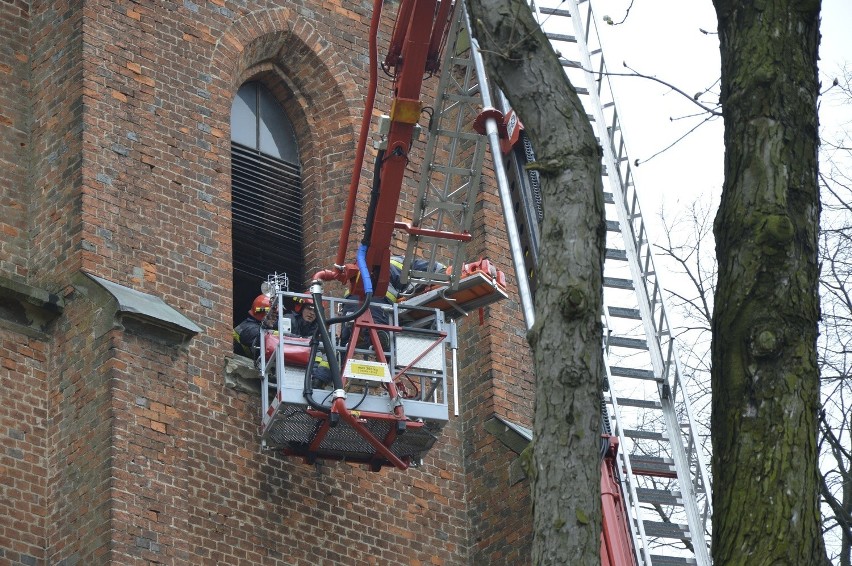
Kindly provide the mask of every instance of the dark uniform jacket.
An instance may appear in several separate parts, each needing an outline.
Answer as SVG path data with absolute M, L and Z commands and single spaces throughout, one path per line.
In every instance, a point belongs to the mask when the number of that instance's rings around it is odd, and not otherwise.
M 285 316 L 285 318 L 290 320 L 291 326 L 290 334 L 300 337 L 311 337 L 316 329 L 318 323 L 317 319 L 309 323 L 298 313 L 290 313 Z
M 246 356 L 255 360 L 259 355 L 260 338 L 261 328 L 261 322 L 252 317 L 247 317 L 245 320 L 235 327 L 233 331 L 234 347 L 234 353 Z

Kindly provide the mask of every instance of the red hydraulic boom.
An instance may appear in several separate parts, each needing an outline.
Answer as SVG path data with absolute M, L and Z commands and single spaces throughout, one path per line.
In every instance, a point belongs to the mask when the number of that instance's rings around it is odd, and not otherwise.
M 406 417 L 403 404 L 397 401 L 403 393 L 393 380 L 383 384 L 394 406 L 388 415 L 347 409 L 341 367 L 354 359 L 358 347 L 372 346 L 377 362 L 387 364 L 386 351 L 379 334 L 401 330 L 391 325 L 376 323 L 368 304 L 373 296 L 383 298 L 389 285 L 392 237 L 395 229 L 407 229 L 396 218 L 404 176 L 415 131 L 423 106 L 420 97 L 424 77 L 437 71 L 454 5 L 451 0 L 401 0 L 389 49 L 382 68 L 394 78 L 385 149 L 379 150 L 364 231 L 356 264 L 344 263 L 348 248 L 366 143 L 375 98 L 378 65 L 376 39 L 383 1 L 375 0 L 370 30 L 370 80 L 337 256 L 333 268 L 315 273 L 311 291 L 317 301 L 321 301 L 322 281 L 337 280 L 349 285 L 349 297 L 364 301 L 356 313 L 329 322 L 354 321 L 342 365 L 337 363 L 335 354 L 328 356 L 334 387 L 330 411 L 317 407 L 307 412 L 322 423 L 307 453 L 315 453 L 331 427 L 342 421 L 375 449 L 376 456 L 370 463 L 376 468 L 389 464 L 401 469 L 408 468 L 409 461 L 390 450 L 397 438 L 409 429 L 424 426 L 420 419 L 412 421 Z M 327 329 L 329 323 L 320 316 L 325 352 L 333 352 Z M 382 428 L 382 436 L 377 438 L 370 426 L 377 421 L 390 421 L 391 426 Z
M 300 426 L 314 432 L 305 442 L 290 442 L 282 449 L 285 453 L 305 457 L 308 462 L 320 456 L 368 463 L 375 471 L 388 464 L 404 470 L 412 463 L 408 452 L 393 449 L 404 434 L 426 444 L 434 440 L 428 432 L 424 418 L 407 418 L 402 400 L 407 393 L 400 376 L 426 354 L 426 350 L 396 375 L 381 381 L 392 409 L 384 411 L 347 408 L 343 364 L 351 376 L 353 365 L 359 364 L 372 371 L 385 370 L 388 345 L 382 343 L 382 334 L 424 330 L 377 323 L 369 304 L 373 297 L 384 298 L 390 282 L 391 248 L 394 229 L 414 235 L 468 241 L 471 234 L 422 229 L 397 220 L 397 210 L 414 134 L 424 106 L 420 98 L 424 78 L 438 72 L 456 2 L 449 0 L 401 0 L 389 47 L 381 67 L 393 78 L 391 103 L 385 126 L 385 142 L 377 155 L 370 199 L 356 263 L 346 263 L 364 156 L 377 88 L 378 60 L 377 37 L 383 0 L 374 0 L 369 40 L 370 78 L 337 254 L 333 268 L 315 273 L 311 293 L 316 304 L 322 304 L 322 282 L 336 280 L 348 285 L 350 298 L 359 299 L 359 306 L 340 307 L 358 310 L 329 319 L 317 308 L 323 352 L 328 359 L 333 381 L 330 406 L 315 403 L 305 384 L 305 398 L 311 407 L 304 410 L 288 409 L 287 417 L 292 421 L 302 419 Z M 601 483 L 603 497 L 602 566 L 632 566 L 634 550 L 627 516 L 618 479 L 617 439 L 609 438 L 609 448 L 602 458 Z M 330 438 L 336 447 L 341 435 L 337 427 L 356 433 L 375 453 L 326 447 Z M 335 341 L 329 334 L 331 324 L 352 323 L 342 362 L 338 362 Z M 432 307 L 448 300 L 439 290 L 422 295 L 425 306 Z M 439 326 L 432 334 L 435 346 L 448 337 Z M 490 264 L 485 260 L 474 265 L 476 270 L 491 272 Z M 310 364 L 319 350 L 317 343 L 313 343 L 306 363 Z M 361 359 L 367 350 L 377 359 L 373 366 Z M 512 143 L 507 137 L 505 151 Z M 412 321 L 422 315 L 410 314 Z
M 374 296 L 381 297 L 386 291 L 389 279 L 390 246 L 394 228 L 407 228 L 396 221 L 397 209 L 415 127 L 420 117 L 423 105 L 420 97 L 424 75 L 438 70 L 441 53 L 447 38 L 448 23 L 453 11 L 453 2 L 449 0 L 403 0 L 400 5 L 394 30 L 384 67 L 394 78 L 387 145 L 376 164 L 379 181 L 372 194 L 363 244 L 367 246 L 365 261 L 371 279 Z M 370 87 L 362 122 L 361 132 L 336 260 L 335 269 L 317 273 L 316 278 L 322 280 L 336 279 L 351 284 L 354 296 L 363 296 L 361 281 L 357 280 L 358 266 L 345 263 L 359 182 L 359 177 L 376 88 L 375 81 L 377 63 L 375 46 L 377 26 L 381 13 L 381 0 L 377 0 L 374 5 L 370 42 Z M 446 237 L 458 236 L 446 233 Z

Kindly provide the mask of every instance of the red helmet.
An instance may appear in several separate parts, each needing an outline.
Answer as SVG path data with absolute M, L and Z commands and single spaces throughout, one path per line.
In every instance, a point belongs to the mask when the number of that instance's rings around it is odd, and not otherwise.
M 262 321 L 270 309 L 270 298 L 262 294 L 256 297 L 253 302 L 251 308 L 247 313 L 259 321 Z
M 315 306 L 313 298 L 309 297 L 301 298 L 302 297 L 297 297 L 294 302 L 295 302 L 293 310 L 296 312 L 301 312 L 304 307 L 314 308 Z

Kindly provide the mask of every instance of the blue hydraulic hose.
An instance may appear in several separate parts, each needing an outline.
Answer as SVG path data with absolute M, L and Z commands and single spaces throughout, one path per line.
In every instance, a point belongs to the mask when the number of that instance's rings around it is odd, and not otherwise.
M 365 294 L 372 294 L 373 290 L 370 274 L 366 261 L 366 254 L 368 246 L 365 244 L 361 244 L 358 249 L 357 256 L 357 262 L 361 275 L 362 283 Z

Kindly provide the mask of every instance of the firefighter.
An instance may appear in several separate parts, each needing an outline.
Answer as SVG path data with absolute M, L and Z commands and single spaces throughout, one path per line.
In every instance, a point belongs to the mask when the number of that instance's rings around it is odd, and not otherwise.
M 285 318 L 290 320 L 290 333 L 300 337 L 308 337 L 312 336 L 317 326 L 317 317 L 314 302 L 312 298 L 297 298 L 292 312 L 287 314 Z
M 318 324 L 316 310 L 316 306 L 312 298 L 302 298 L 297 300 L 292 313 L 287 314 L 285 318 L 290 320 L 290 334 L 300 337 L 307 338 L 312 337 L 316 330 Z M 320 389 L 324 388 L 332 383 L 332 378 L 328 362 L 322 356 L 318 355 L 314 361 L 311 374 L 313 387 Z
M 424 286 L 411 281 L 405 288 L 401 288 L 402 286 L 400 279 L 404 258 L 400 256 L 392 256 L 390 261 L 389 286 L 385 298 L 388 304 L 397 303 L 400 299 L 417 294 L 424 290 Z M 423 259 L 414 259 L 411 264 L 411 271 L 430 272 L 438 273 L 446 270 L 446 266 L 438 262 L 433 262 L 430 269 L 430 262 Z
M 254 360 L 259 357 L 260 337 L 262 323 L 270 309 L 270 298 L 262 294 L 255 298 L 248 313 L 248 317 L 233 329 L 234 353 L 246 356 Z
M 384 297 L 372 299 L 374 303 L 394 304 L 405 298 L 419 293 L 424 290 L 424 285 L 412 282 L 403 288 L 400 280 L 404 261 L 404 257 L 395 255 L 390 258 L 388 287 Z M 410 270 L 417 271 L 429 271 L 437 273 L 446 270 L 446 266 L 438 262 L 429 262 L 423 259 L 413 259 Z M 389 319 L 387 311 L 379 306 L 371 306 L 370 309 L 375 323 L 388 325 Z M 377 332 L 381 343 L 386 352 L 389 348 L 389 337 L 387 331 L 381 330 Z M 343 328 L 341 343 L 346 344 L 351 334 L 351 325 Z M 359 335 L 358 347 L 369 348 L 366 333 Z

